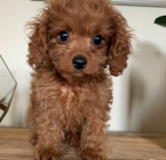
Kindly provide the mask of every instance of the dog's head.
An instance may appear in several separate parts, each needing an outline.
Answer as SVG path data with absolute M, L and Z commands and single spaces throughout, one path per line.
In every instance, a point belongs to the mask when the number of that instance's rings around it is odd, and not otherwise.
M 117 76 L 121 74 L 124 69 L 127 65 L 127 59 L 130 52 L 130 43 L 131 35 L 127 23 L 125 19 L 118 11 L 114 9 L 112 4 L 111 4 L 110 0 L 48 0 L 46 2 L 46 6 L 30 25 L 33 30 L 31 33 L 29 47 L 28 62 L 31 66 L 35 65 L 36 69 L 38 69 L 45 65 L 49 62 L 55 67 L 57 72 L 61 73 L 62 75 L 79 76 L 96 76 L 104 72 L 104 69 L 108 64 L 110 69 L 111 74 Z M 47 63 L 44 62 L 47 60 Z

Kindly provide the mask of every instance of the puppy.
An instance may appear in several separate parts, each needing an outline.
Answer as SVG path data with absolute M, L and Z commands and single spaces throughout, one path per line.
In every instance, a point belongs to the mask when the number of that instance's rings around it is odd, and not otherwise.
M 130 46 L 131 35 L 130 30 L 125 19 L 113 6 L 110 0 L 49 0 L 45 2 L 45 6 L 37 17 L 27 25 L 32 31 L 29 36 L 30 40 L 29 45 L 28 63 L 33 69 L 31 87 L 32 91 L 31 98 L 31 106 L 28 113 L 28 125 L 32 133 L 31 143 L 35 145 L 35 149 L 34 154 L 35 160 L 52 160 L 61 156 L 61 149 L 58 143 L 65 142 L 71 145 L 79 148 L 79 155 L 81 159 L 96 160 L 101 160 L 106 158 L 106 131 L 108 126 L 106 123 L 109 119 L 109 113 L 110 109 L 109 105 L 112 101 L 112 93 L 111 89 L 112 83 L 110 75 L 119 76 L 127 65 L 128 54 L 131 52 L 131 44 Z M 109 73 L 105 71 L 106 66 L 109 66 Z

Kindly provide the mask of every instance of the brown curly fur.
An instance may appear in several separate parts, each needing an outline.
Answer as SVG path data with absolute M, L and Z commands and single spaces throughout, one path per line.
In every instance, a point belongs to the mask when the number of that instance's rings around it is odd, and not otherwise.
M 112 101 L 112 93 L 111 89 L 112 83 L 108 73 L 104 72 L 106 64 L 110 66 L 109 68 L 111 75 L 119 76 L 127 65 L 127 59 L 130 52 L 130 41 L 131 35 L 125 18 L 116 10 L 113 7 L 109 0 L 50 0 L 45 2 L 46 6 L 34 20 L 27 25 L 33 30 L 29 36 L 30 40 L 29 47 L 28 61 L 29 65 L 33 67 L 34 71 L 32 75 L 32 83 L 31 106 L 28 115 L 28 125 L 33 134 L 30 140 L 32 144 L 36 145 L 34 155 L 36 160 L 42 159 L 47 160 L 56 158 L 61 155 L 61 148 L 57 145 L 62 141 L 79 148 L 81 159 L 100 160 L 105 159 L 106 151 L 105 141 L 106 139 L 105 133 L 108 126 L 106 123 L 109 119 L 109 105 Z M 81 55 L 87 58 L 88 64 L 86 68 L 80 71 L 75 69 L 72 64 L 72 58 L 77 55 Z M 62 31 L 67 31 L 70 39 L 66 42 L 61 42 L 58 38 L 58 34 Z M 93 39 L 95 35 L 101 35 L 105 38 L 103 42 L 100 46 L 93 45 Z

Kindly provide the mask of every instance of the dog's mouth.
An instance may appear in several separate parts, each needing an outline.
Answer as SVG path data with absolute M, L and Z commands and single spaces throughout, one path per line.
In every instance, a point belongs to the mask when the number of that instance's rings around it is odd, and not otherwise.
M 80 77 L 86 74 L 84 73 L 83 69 L 74 69 L 73 74 L 73 76 Z

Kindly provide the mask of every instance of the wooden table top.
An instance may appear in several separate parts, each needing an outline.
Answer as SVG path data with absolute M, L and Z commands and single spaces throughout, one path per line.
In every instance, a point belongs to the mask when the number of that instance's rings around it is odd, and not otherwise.
M 121 133 L 110 132 L 109 135 L 107 142 L 108 148 L 107 160 L 166 160 L 166 135 L 152 134 L 129 133 Z M 18 128 L 0 128 L 0 160 L 33 160 L 33 150 L 34 148 L 28 141 L 30 134 L 29 130 L 25 128 L 24 129 Z M 63 144 L 64 148 L 63 155 L 60 159 L 61 160 L 80 160 L 78 156 L 77 155 L 78 152 L 73 148 L 69 146 Z

